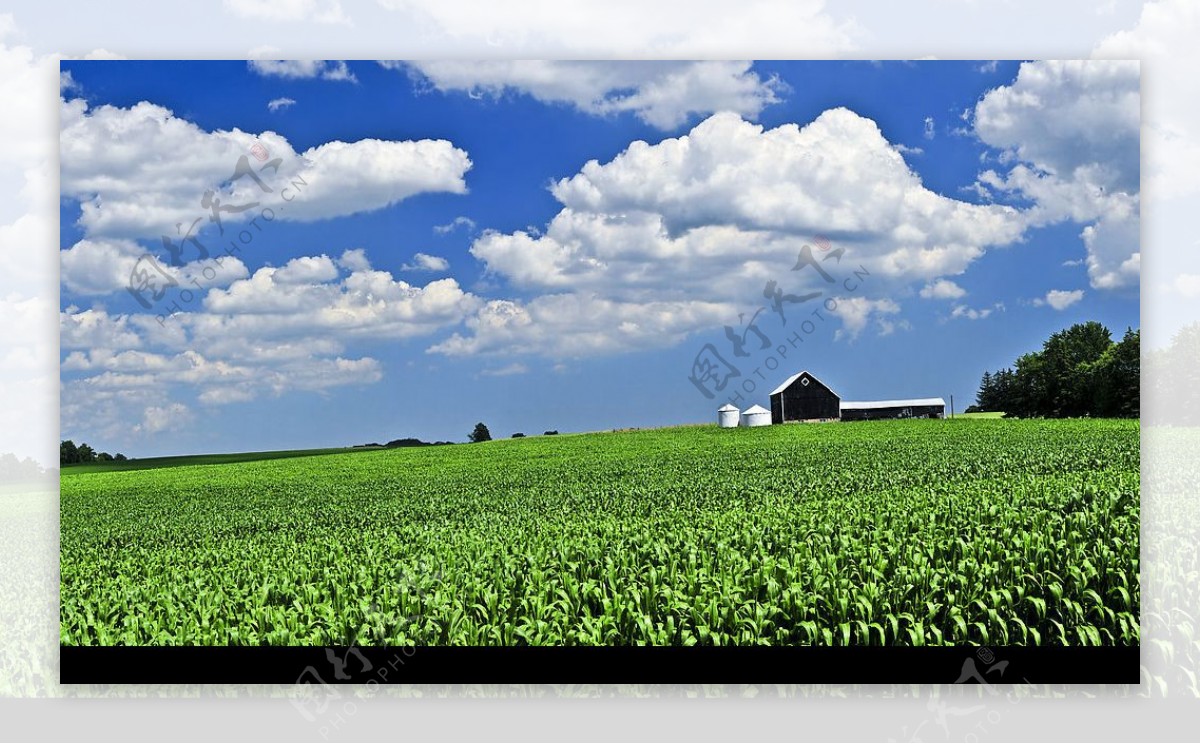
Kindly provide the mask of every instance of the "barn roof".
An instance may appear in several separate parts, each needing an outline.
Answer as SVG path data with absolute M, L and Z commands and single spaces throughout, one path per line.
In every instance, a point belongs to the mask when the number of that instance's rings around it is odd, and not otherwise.
M 719 412 L 738 411 L 739 409 L 728 403 L 717 409 Z
M 924 406 L 945 406 L 945 400 L 940 398 L 933 398 L 907 399 L 874 401 L 842 401 L 840 405 L 841 409 L 858 410 L 867 409 L 898 408 Z
M 774 395 L 780 393 L 789 387 L 793 383 L 802 376 L 806 374 L 812 379 L 820 383 L 830 390 L 835 396 L 840 397 L 835 391 L 806 370 L 802 370 L 802 371 L 790 377 L 770 393 L 770 395 Z
M 770 411 L 756 404 L 741 413 L 748 414 L 770 413 Z

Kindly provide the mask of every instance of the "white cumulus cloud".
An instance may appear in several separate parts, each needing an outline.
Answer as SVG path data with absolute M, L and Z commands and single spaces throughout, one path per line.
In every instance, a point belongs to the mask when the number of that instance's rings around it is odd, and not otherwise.
M 966 291 L 954 282 L 949 280 L 940 279 L 932 283 L 927 284 L 920 290 L 919 294 L 922 298 L 931 299 L 959 299 L 966 295 Z
M 280 110 L 286 109 L 296 104 L 296 100 L 286 97 L 279 97 L 268 102 L 267 107 L 270 112 L 274 113 Z
M 493 270 L 520 286 L 612 288 L 631 293 L 647 289 L 676 292 L 704 287 L 716 294 L 744 293 L 750 283 L 773 278 L 792 267 L 803 244 L 817 234 L 846 235 L 841 241 L 857 260 L 890 277 L 928 278 L 962 271 L 990 245 L 1009 244 L 1021 234 L 1021 219 L 1013 208 L 959 202 L 928 191 L 872 121 L 845 109 L 833 109 L 802 128 L 794 123 L 767 130 L 731 114 L 715 114 L 685 135 L 652 145 L 636 141 L 606 165 L 591 160 L 577 175 L 557 181 L 551 190 L 563 206 L 542 234 L 485 232 L 470 249 Z
M 907 322 L 896 320 L 893 316 L 900 314 L 901 308 L 895 301 L 886 298 L 872 299 L 860 296 L 839 298 L 832 313 L 841 319 L 843 326 L 835 332 L 835 339 L 844 338 L 855 339 L 873 322 L 880 336 L 890 335 L 895 329 L 907 327 Z
M 716 323 L 709 312 L 669 312 L 669 322 L 637 325 L 639 335 L 620 330 L 625 315 L 638 307 L 670 302 L 675 310 L 740 305 L 766 295 L 769 280 L 788 294 L 836 294 L 838 278 L 864 269 L 877 293 L 963 271 L 989 248 L 1018 240 L 1025 224 L 1016 208 L 959 202 L 927 190 L 873 121 L 845 109 L 832 109 L 805 125 L 788 124 L 770 130 L 730 113 L 714 114 L 685 135 L 656 143 L 634 142 L 608 163 L 588 162 L 576 175 L 556 181 L 550 189 L 562 206 L 543 231 L 485 232 L 474 241 L 470 252 L 484 263 L 489 274 L 523 290 L 546 294 L 529 302 L 485 307 L 467 330 L 489 337 L 477 344 L 468 337 L 456 337 L 435 347 L 435 351 L 459 353 L 505 347 L 496 340 L 510 333 L 524 349 L 578 347 L 580 340 L 557 338 L 570 332 L 553 314 L 532 312 L 540 307 L 565 306 L 564 318 L 577 306 L 601 304 L 620 318 L 586 334 L 588 348 L 599 350 L 631 348 L 630 339 L 655 329 L 661 346 Z M 808 248 L 827 276 L 798 263 L 803 248 L 818 235 L 835 236 L 826 249 Z M 871 308 L 878 316 L 891 315 L 889 304 L 875 296 Z M 853 325 L 858 321 L 849 303 L 842 322 Z M 898 318 L 879 330 L 900 328 Z M 524 337 L 537 337 L 540 343 L 522 344 Z M 862 328 L 847 328 L 850 337 Z
M 427 335 L 459 325 L 483 304 L 479 299 L 463 291 L 453 279 L 439 279 L 422 286 L 409 284 L 371 267 L 363 249 L 353 249 L 334 259 L 327 255 L 300 256 L 279 267 L 265 267 L 205 293 L 202 300 L 168 316 L 156 316 L 157 309 L 141 314 L 111 314 L 100 306 L 84 310 L 68 306 L 60 315 L 63 381 L 63 426 L 118 436 L 150 432 L 147 422 L 135 425 L 148 405 L 167 413 L 172 405 L 218 405 L 242 402 L 296 390 L 316 391 L 343 385 L 369 384 L 382 379 L 382 365 L 374 357 L 353 355 L 349 347 L 365 341 L 395 340 Z
M 465 322 L 470 335 L 455 334 L 430 348 L 430 352 L 455 356 L 479 354 L 533 354 L 554 358 L 580 358 L 677 344 L 698 328 L 713 327 L 737 317 L 736 305 L 703 301 L 619 302 L 587 294 L 568 293 L 540 296 L 526 303 L 509 300 L 491 300 Z
M 1141 125 L 1140 69 L 1138 61 L 1074 60 L 1022 63 L 1016 81 L 988 92 L 975 107 L 973 120 L 976 134 L 986 143 L 1001 150 L 1001 161 L 1011 165 L 1005 174 L 990 169 L 979 176 L 978 188 L 1017 193 L 1036 202 L 1027 217 L 1034 227 L 1068 219 L 1087 225 L 1081 234 L 1088 254 L 1086 262 L 1092 286 L 1100 290 L 1136 286 L 1139 276 L 1140 129 Z
M 345 61 L 315 60 L 279 60 L 259 58 L 250 60 L 248 64 L 250 69 L 262 76 L 296 80 L 316 78 L 333 81 L 358 82 Z M 272 49 L 257 50 L 259 54 L 270 53 Z
M 117 239 L 83 239 L 67 249 L 60 251 L 60 276 L 63 286 L 76 295 L 103 295 L 141 287 L 134 271 L 146 270 L 161 288 L 173 282 L 178 286 L 207 288 L 227 285 L 233 281 L 248 276 L 248 271 L 243 262 L 236 257 L 222 255 L 191 261 L 177 268 L 163 261 L 138 262 L 149 253 L 133 241 Z M 152 287 L 149 291 L 160 291 Z
M 987 318 L 995 312 L 1002 311 L 1006 308 L 1003 303 L 998 302 L 989 307 L 973 308 L 963 304 L 955 305 L 952 309 L 950 317 L 971 320 L 979 320 Z
M 447 234 L 461 227 L 470 232 L 476 229 L 476 222 L 467 216 L 458 216 L 448 223 L 434 226 L 433 231 L 438 234 Z
M 1084 290 L 1050 290 L 1043 298 L 1039 298 L 1034 300 L 1033 304 L 1039 306 L 1046 305 L 1060 312 L 1083 299 L 1084 294 Z
M 209 132 L 159 106 L 144 102 L 125 109 L 108 105 L 92 108 L 79 98 L 62 102 L 61 157 L 61 195 L 81 201 L 80 225 L 90 238 L 100 237 L 157 240 L 174 230 L 182 235 L 198 219 L 197 230 L 210 223 L 210 211 L 201 204 L 206 192 L 212 190 L 225 205 L 238 207 L 263 200 L 283 186 L 268 183 L 275 175 L 296 192 L 286 212 L 279 210 L 277 219 L 311 221 L 375 210 L 424 192 L 465 193 L 464 173 L 472 166 L 467 153 L 444 140 L 391 141 L 368 139 L 351 142 L 331 141 L 297 154 L 285 139 L 272 131 L 255 135 L 236 129 Z M 254 160 L 251 167 L 262 171 L 262 187 L 247 174 L 224 191 L 216 188 L 231 178 L 239 161 L 256 145 L 266 148 L 268 156 L 282 161 L 276 170 Z M 222 211 L 222 224 L 235 223 L 260 214 L 253 209 L 242 212 Z
M 401 270 L 408 271 L 444 272 L 449 269 L 449 263 L 445 258 L 418 252 L 413 257 L 412 262 L 402 265 Z
M 749 118 L 757 117 L 765 106 L 778 102 L 781 85 L 775 78 L 763 78 L 752 70 L 751 62 L 567 61 L 514 60 L 510 61 L 433 61 L 412 63 L 408 66 L 440 91 L 462 91 L 474 96 L 500 96 L 510 92 L 523 93 L 548 103 L 565 103 L 589 114 L 606 115 L 627 112 L 660 129 L 670 129 L 685 123 L 690 116 L 710 114 L 717 111 L 732 111 Z

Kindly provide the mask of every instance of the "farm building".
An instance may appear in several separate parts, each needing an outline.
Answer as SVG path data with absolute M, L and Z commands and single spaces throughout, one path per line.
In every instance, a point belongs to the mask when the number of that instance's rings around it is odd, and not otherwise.
M 840 396 L 805 370 L 791 377 L 770 393 L 771 421 L 776 424 L 788 421 L 797 421 L 827 419 L 835 419 L 839 417 Z
M 908 418 L 944 418 L 945 402 L 942 398 L 929 398 L 875 401 L 843 401 L 837 393 L 805 370 L 790 377 L 771 393 L 771 422 L 776 424 L 791 421 L 842 419 L 847 421 L 862 420 Z
M 877 401 L 845 401 L 841 403 L 841 419 L 846 421 L 909 418 L 944 418 L 946 404 L 942 398 L 923 398 L 921 399 L 912 399 Z

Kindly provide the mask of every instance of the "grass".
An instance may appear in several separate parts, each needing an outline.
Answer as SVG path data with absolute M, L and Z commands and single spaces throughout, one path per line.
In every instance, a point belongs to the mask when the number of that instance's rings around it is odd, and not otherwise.
M 309 457 L 328 454 L 342 454 L 370 450 L 382 449 L 382 447 L 358 447 L 354 448 L 337 448 L 252 452 L 220 454 L 209 454 L 130 459 L 129 460 L 67 465 L 61 467 L 62 476 L 84 474 L 207 465 L 222 465 L 301 457 Z
M 975 412 L 971 413 L 963 413 L 955 414 L 954 418 L 977 419 L 999 419 L 1005 416 L 1005 412 Z
M 276 459 L 107 472 L 64 470 L 61 491 L 61 640 L 64 644 L 255 645 L 436 644 L 440 645 L 803 644 L 1135 644 L 1139 642 L 1139 425 L 1135 420 L 1005 421 L 967 419 L 871 422 L 724 430 L 711 426 L 519 439 L 450 447 L 350 451 Z

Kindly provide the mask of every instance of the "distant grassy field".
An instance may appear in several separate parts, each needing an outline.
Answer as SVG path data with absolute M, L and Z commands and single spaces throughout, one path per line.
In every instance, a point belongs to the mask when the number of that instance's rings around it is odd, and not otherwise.
M 597 644 L 1137 644 L 1139 640 L 1139 422 L 1099 420 L 1037 421 L 971 419 L 896 421 L 723 430 L 712 426 L 520 439 L 450 447 L 355 451 L 309 456 L 105 472 L 64 470 L 61 481 L 61 641 L 65 644 L 437 644 L 442 645 Z
M 955 418 L 978 419 L 999 419 L 1004 417 L 1005 413 L 1003 412 L 976 412 L 974 413 L 967 413 L 955 414 Z
M 253 452 L 224 454 L 209 454 L 132 459 L 124 461 L 115 461 L 61 466 L 61 472 L 64 476 L 91 473 L 138 470 L 203 465 L 217 465 L 333 454 L 357 452 L 364 450 L 382 449 L 378 447 L 366 447 L 364 448 L 337 448 L 302 450 Z

